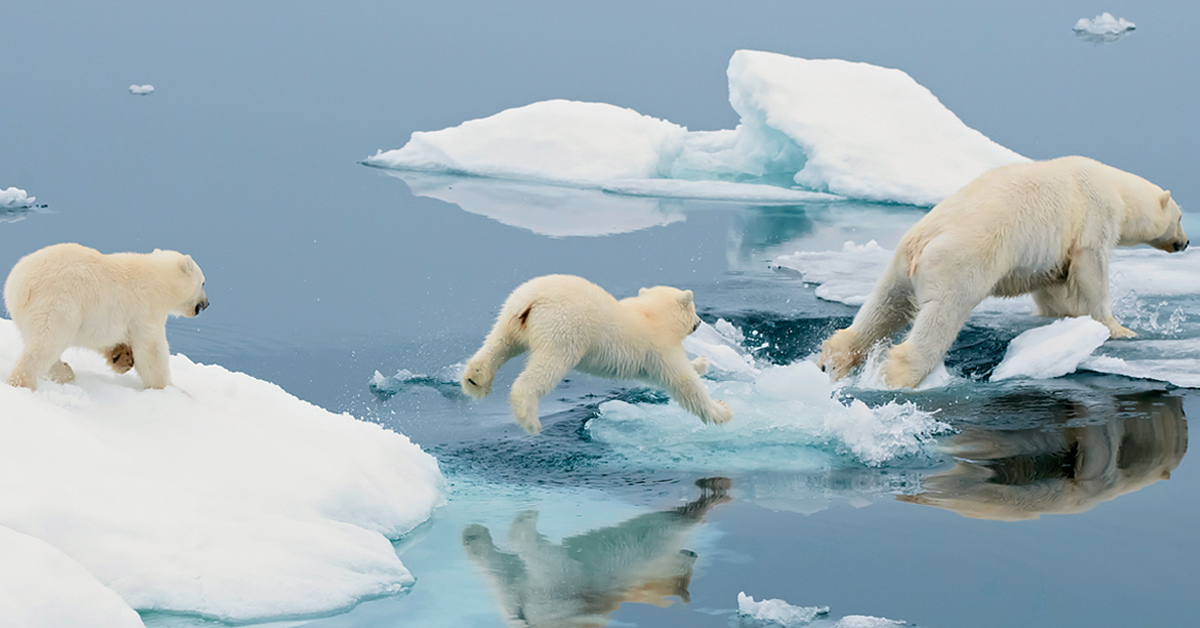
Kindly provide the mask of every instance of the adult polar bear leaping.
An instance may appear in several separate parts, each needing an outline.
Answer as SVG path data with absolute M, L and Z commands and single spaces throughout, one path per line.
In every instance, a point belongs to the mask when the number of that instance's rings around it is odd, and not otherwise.
M 817 363 L 837 380 L 861 363 L 872 346 L 890 337 L 911 319 L 914 323 L 904 342 L 890 350 L 883 376 L 888 387 L 915 387 L 937 366 L 976 305 L 988 296 L 1010 297 L 1032 292 L 1041 317 L 1090 316 L 1109 327 L 1111 337 L 1122 338 L 1136 335 L 1113 318 L 1108 290 L 1110 252 L 1117 246 L 1150 245 L 1170 253 L 1184 250 L 1189 242 L 1181 223 L 1181 212 L 1170 193 L 1140 177 L 1083 157 L 1071 156 L 1047 161 L 1015 164 L 989 171 L 934 207 L 903 236 L 892 260 L 848 329 L 838 331 L 824 343 Z
M 568 275 L 550 275 L 531 279 L 514 290 L 505 303 L 496 322 L 479 351 L 468 362 L 461 381 L 464 392 L 479 399 L 489 394 L 496 371 L 507 361 L 527 351 L 530 355 L 525 368 L 513 385 L 509 400 L 518 424 L 531 433 L 539 433 L 538 402 L 572 369 L 603 377 L 640 380 L 666 388 L 673 399 L 706 423 L 726 423 L 732 416 L 726 403 L 710 399 L 700 378 L 709 364 L 704 356 L 690 362 L 680 342 L 699 326 L 691 292 L 665 286 L 642 288 L 637 296 L 619 300 L 586 279 Z
M 38 380 L 47 376 L 62 384 L 75 378 L 72 369 L 59 358 L 68 346 L 93 349 L 107 355 L 115 370 L 122 373 L 132 363 L 146 388 L 163 388 L 170 384 L 165 323 L 169 314 L 193 317 L 210 304 L 204 291 L 204 274 L 191 257 L 172 251 L 155 250 L 152 254 L 121 253 L 105 255 L 75 243 L 51 245 L 21 258 L 11 271 L 4 287 L 4 303 L 24 342 L 23 352 L 7 381 L 11 385 L 36 389 Z

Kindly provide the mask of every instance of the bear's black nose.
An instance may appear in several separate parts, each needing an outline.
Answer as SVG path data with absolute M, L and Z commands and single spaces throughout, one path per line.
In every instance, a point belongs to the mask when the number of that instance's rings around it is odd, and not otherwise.
M 1178 241 L 1174 243 L 1174 250 L 1177 252 L 1185 250 L 1190 244 L 1190 240 L 1187 241 L 1179 242 Z

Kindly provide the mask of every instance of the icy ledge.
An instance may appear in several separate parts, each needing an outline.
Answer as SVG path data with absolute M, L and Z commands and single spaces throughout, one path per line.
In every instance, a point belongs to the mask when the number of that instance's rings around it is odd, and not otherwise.
M 0 583 L 20 580 L 31 592 L 56 590 L 60 599 L 103 601 L 105 586 L 133 609 L 188 613 L 233 622 L 335 611 L 368 597 L 401 591 L 415 582 L 388 542 L 411 531 L 444 501 L 444 481 L 435 460 L 401 434 L 305 403 L 274 385 L 220 367 L 195 364 L 179 354 L 170 358 L 175 389 L 142 391 L 135 374 L 114 375 L 94 353 L 69 351 L 65 357 L 78 376 L 71 385 L 43 384 L 37 392 L 0 385 L 0 541 Z M 22 345 L 13 323 L 0 319 L 0 380 L 7 377 Z M 34 610 L 44 601 L 33 595 L 16 600 Z M 9 553 L 14 544 L 23 544 L 29 551 Z M 34 544 L 16 533 L 36 538 L 46 546 Z
M 829 201 L 837 197 L 811 195 L 816 192 L 877 201 L 931 206 L 989 169 L 1027 159 L 965 125 L 930 92 L 901 70 L 841 60 L 811 60 L 743 49 L 732 56 L 727 70 L 730 103 L 741 118 L 736 130 L 698 132 L 615 105 L 557 100 L 537 102 L 438 131 L 413 133 L 407 145 L 368 157 L 363 163 L 381 168 L 458 174 L 594 188 L 631 195 L 779 202 Z M 778 185 L 789 180 L 804 190 Z

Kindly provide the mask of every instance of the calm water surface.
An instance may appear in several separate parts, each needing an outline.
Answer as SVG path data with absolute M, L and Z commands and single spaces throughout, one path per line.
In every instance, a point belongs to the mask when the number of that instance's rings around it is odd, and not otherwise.
M 355 163 L 378 149 L 400 147 L 413 131 L 437 129 L 538 100 L 560 97 L 614 103 L 700 130 L 734 127 L 723 70 L 734 49 L 753 48 L 806 57 L 838 57 L 903 68 L 972 127 L 1028 157 L 1086 154 L 1168 186 L 1186 210 L 1200 206 L 1195 154 L 1200 137 L 1195 4 L 1180 2 L 1094 4 L 1017 2 L 988 7 L 926 3 L 550 3 L 473 4 L 210 2 L 192 6 L 144 2 L 105 4 L 48 1 L 0 4 L 0 187 L 24 187 L 49 209 L 0 226 L 0 269 L 47 243 L 76 241 L 107 251 L 171 248 L 191 253 L 205 269 L 212 307 L 200 318 L 169 324 L 172 350 L 278 383 L 300 398 L 396 428 L 437 454 L 452 484 L 450 504 L 397 548 L 419 582 L 405 596 L 369 601 L 341 614 L 298 622 L 321 627 L 563 625 L 735 626 L 737 593 L 831 607 L 831 615 L 872 614 L 926 626 L 1181 626 L 1199 623 L 1200 471 L 1186 452 L 1187 418 L 1200 411 L 1196 394 L 1145 382 L 1083 374 L 1028 387 L 975 385 L 911 397 L 957 429 L 927 452 L 877 468 L 840 462 L 815 471 L 680 472 L 622 460 L 583 430 L 601 400 L 648 395 L 635 386 L 574 376 L 542 403 L 546 433 L 528 438 L 513 425 L 502 394 L 476 405 L 437 385 L 437 372 L 471 355 L 507 292 L 528 277 L 553 272 L 583 274 L 621 296 L 656 283 L 692 288 L 704 319 L 726 318 L 771 340 L 764 357 L 781 364 L 802 357 L 855 310 L 815 299 L 811 287 L 765 263 L 778 253 L 839 248 L 844 240 L 894 242 L 921 209 L 857 204 L 785 207 L 627 199 L 565 192 L 549 201 L 535 191 L 485 182 L 399 178 Z M 969 328 L 947 362 L 986 373 L 1016 330 Z M 1069 26 L 1104 9 L 1130 19 L 1139 29 L 1124 41 L 1099 47 L 1074 39 Z M 371 392 L 370 377 L 404 369 L 433 376 L 390 397 Z M 151 625 L 203 625 L 195 618 L 146 616 Z M 156 85 L 152 97 L 130 96 L 130 83 Z M 495 386 L 504 392 L 519 368 L 513 364 Z M 872 405 L 892 397 L 863 392 Z

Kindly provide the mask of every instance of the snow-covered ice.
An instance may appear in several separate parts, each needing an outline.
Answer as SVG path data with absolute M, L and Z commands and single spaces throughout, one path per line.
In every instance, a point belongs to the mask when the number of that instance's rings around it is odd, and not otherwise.
M 752 356 L 742 345 L 745 339 L 740 329 L 723 319 L 719 319 L 713 326 L 703 321 L 695 332 L 685 338 L 681 344 L 690 356 L 704 356 L 709 359 L 709 374 L 729 377 L 754 377 L 759 371 Z
M 70 349 L 64 357 L 78 375 L 73 384 L 43 383 L 36 392 L 0 385 L 0 526 L 38 538 L 71 559 L 134 609 L 191 613 L 233 622 L 334 611 L 368 597 L 401 591 L 415 582 L 389 542 L 410 532 L 444 501 L 444 481 L 435 460 L 401 434 L 301 401 L 272 384 L 216 366 L 196 364 L 181 355 L 171 356 L 172 389 L 143 391 L 135 374 L 114 375 L 98 354 Z M 11 321 L 0 320 L 0 378 L 6 377 L 21 349 L 20 337 Z M 0 561 L 0 581 L 29 570 L 29 564 Z
M 776 258 L 774 265 L 800 272 L 804 281 L 817 285 L 815 294 L 818 298 L 850 305 L 861 306 L 872 291 L 877 280 L 893 256 L 893 252 L 882 248 L 874 239 L 863 245 L 858 245 L 851 241 L 845 242 L 841 251 L 833 254 L 826 251 L 799 251 Z
M 36 198 L 27 194 L 26 190 L 14 187 L 9 187 L 5 189 L 0 189 L 0 209 L 15 209 L 26 208 L 34 206 Z
M 85 626 L 97 628 L 139 628 L 144 625 L 138 614 L 113 591 L 101 583 L 81 565 L 58 549 L 41 540 L 0 525 L 0 597 L 0 626 L 16 628 L 57 628 L 75 626 Z
M 154 92 L 155 88 L 150 84 L 143 85 L 131 84 L 128 89 L 131 95 L 148 95 Z
M 789 628 L 808 624 L 818 617 L 827 615 L 829 611 L 829 606 L 817 607 L 800 607 L 791 605 L 781 599 L 765 599 L 758 601 L 742 592 L 738 593 L 738 613 L 760 621 L 773 622 Z
M 1092 18 L 1080 18 L 1072 28 L 1078 37 L 1094 43 L 1109 43 L 1119 40 L 1134 30 L 1137 26 L 1124 18 L 1116 18 L 1108 12 L 1104 12 Z
M 403 148 L 379 152 L 363 161 L 368 165 L 392 169 L 448 173 L 596 188 L 630 195 L 781 203 L 831 199 L 802 194 L 813 191 L 873 201 L 932 205 L 991 168 L 1027 160 L 964 124 L 929 91 L 900 70 L 841 60 L 811 60 L 743 49 L 734 53 L 727 70 L 731 104 L 741 119 L 736 129 L 690 132 L 682 126 L 610 104 L 556 100 L 536 102 L 438 131 L 414 133 Z M 793 182 L 807 189 L 792 190 Z
M 1011 341 L 1003 359 L 993 372 L 991 382 L 1021 377 L 1036 379 L 1050 379 L 1073 373 L 1079 365 L 1109 338 L 1109 330 L 1105 325 L 1088 316 L 1066 318 L 1023 332 Z

